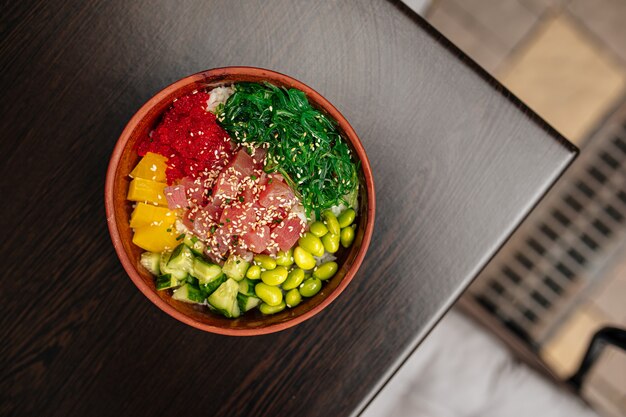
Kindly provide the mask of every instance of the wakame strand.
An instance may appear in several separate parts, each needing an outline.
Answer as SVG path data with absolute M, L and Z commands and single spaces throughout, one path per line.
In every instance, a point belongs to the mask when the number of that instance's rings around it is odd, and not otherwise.
M 351 157 L 351 151 L 337 130 L 336 123 L 311 105 L 301 90 L 280 88 L 268 83 L 239 83 L 234 85 L 235 91 L 225 104 L 217 109 L 217 117 L 219 122 L 235 141 L 245 146 L 265 147 L 268 151 L 265 170 L 269 172 L 280 172 L 294 189 L 300 198 L 308 216 L 314 212 L 319 219 L 321 211 L 342 203 L 346 203 L 345 196 L 355 191 L 357 184 L 357 167 Z

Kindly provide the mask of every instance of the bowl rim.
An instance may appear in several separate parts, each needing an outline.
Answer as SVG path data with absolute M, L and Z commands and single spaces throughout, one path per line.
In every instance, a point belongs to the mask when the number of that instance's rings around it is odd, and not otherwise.
M 275 71 L 257 67 L 245 66 L 230 66 L 210 69 L 184 77 L 162 89 L 145 102 L 131 118 L 120 135 L 113 150 L 106 173 L 105 192 L 105 208 L 109 232 L 116 252 L 126 272 L 137 287 L 153 304 L 172 317 L 188 325 L 207 332 L 231 336 L 248 336 L 268 334 L 287 329 L 305 321 L 319 313 L 338 297 L 352 280 L 362 264 L 370 243 L 375 221 L 375 207 L 376 203 L 374 181 L 369 160 L 360 139 L 345 117 L 322 95 L 307 85 L 287 75 Z M 226 77 L 237 75 L 245 75 L 276 80 L 305 92 L 308 97 L 313 97 L 329 115 L 333 117 L 344 131 L 346 138 L 353 146 L 361 163 L 364 177 L 368 203 L 367 214 L 368 218 L 361 245 L 353 263 L 337 287 L 319 304 L 310 310 L 290 320 L 258 328 L 240 329 L 226 328 L 199 322 L 179 311 L 160 297 L 144 282 L 124 249 L 118 229 L 113 200 L 115 178 L 121 157 L 132 132 L 151 109 L 163 99 L 183 86 L 210 78 Z

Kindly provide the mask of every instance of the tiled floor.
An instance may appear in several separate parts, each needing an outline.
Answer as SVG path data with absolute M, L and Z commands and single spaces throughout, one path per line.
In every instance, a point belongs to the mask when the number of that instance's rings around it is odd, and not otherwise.
M 615 102 L 626 94 L 626 26 L 622 23 L 626 18 L 626 0 L 498 0 L 434 0 L 427 10 L 425 17 L 445 35 L 573 142 L 581 144 Z
M 598 43 L 604 45 L 621 60 L 622 65 L 626 65 L 626 25 L 624 24 L 626 17 L 626 1 L 622 0 L 573 0 L 568 4 L 567 11 L 576 17 L 581 25 L 589 30 Z
M 591 133 L 604 122 L 614 106 L 626 100 L 626 0 L 432 0 L 427 8 L 421 0 L 420 5 L 424 17 L 454 43 L 569 139 L 583 148 Z M 606 275 L 593 292 L 584 296 L 580 304 L 542 350 L 542 356 L 561 376 L 566 377 L 575 370 L 594 332 L 610 322 L 626 328 L 626 249 L 623 261 L 607 269 Z M 596 382 L 586 388 L 585 394 L 610 415 L 626 415 L 626 354 L 615 351 L 603 355 L 590 378 Z
M 499 80 L 570 140 L 576 143 L 581 143 L 603 117 L 623 95 L 626 88 L 626 72 L 581 31 L 573 20 L 564 13 L 556 17 L 547 19 L 536 27 L 532 36 L 524 47 L 511 54 L 498 71 Z

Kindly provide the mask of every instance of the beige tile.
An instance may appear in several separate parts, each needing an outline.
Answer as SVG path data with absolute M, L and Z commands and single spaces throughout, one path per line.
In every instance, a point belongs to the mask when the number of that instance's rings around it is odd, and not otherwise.
M 599 287 L 589 298 L 596 308 L 603 312 L 606 316 L 615 321 L 626 329 L 626 260 L 624 260 L 620 266 L 608 276 L 603 281 Z
M 626 417 L 626 409 L 624 399 L 616 397 L 610 386 L 605 381 L 598 379 L 599 380 L 590 381 L 583 386 L 581 392 L 582 396 L 600 416 L 607 417 Z
M 543 22 L 534 37 L 509 60 L 498 74 L 498 78 L 512 91 L 558 130 L 575 143 L 580 143 L 595 125 L 624 93 L 626 85 L 626 72 L 606 55 L 564 15 Z
M 576 371 L 593 336 L 598 330 L 606 325 L 608 321 L 603 315 L 594 309 L 587 306 L 583 306 L 575 311 L 560 328 L 554 336 L 541 348 L 540 355 L 545 362 L 554 370 L 556 374 L 563 378 L 569 377 Z
M 538 15 L 541 15 L 547 12 L 557 12 L 559 11 L 568 4 L 570 0 L 519 0 L 520 2 L 531 10 Z
M 596 364 L 594 370 L 598 376 L 602 378 L 612 389 L 615 394 L 615 400 L 619 399 L 621 396 L 626 395 L 626 352 L 624 352 L 618 348 L 608 345 Z
M 493 73 L 495 69 L 503 60 L 508 52 L 506 48 L 499 44 L 486 28 L 482 27 L 479 23 L 466 14 L 455 2 L 448 0 L 435 2 L 429 9 L 426 18 L 432 25 L 470 57 L 488 71 Z
M 568 10 L 584 25 L 597 36 L 599 40 L 603 43 L 621 58 L 622 62 L 626 65 L 626 1 L 622 0 L 603 0 L 599 1 L 583 0 L 572 0 L 568 6 Z
M 487 30 L 489 36 L 496 42 L 508 51 L 512 50 L 532 28 L 538 19 L 537 15 L 524 5 L 517 0 L 448 0 L 464 11 L 468 17 L 475 21 Z

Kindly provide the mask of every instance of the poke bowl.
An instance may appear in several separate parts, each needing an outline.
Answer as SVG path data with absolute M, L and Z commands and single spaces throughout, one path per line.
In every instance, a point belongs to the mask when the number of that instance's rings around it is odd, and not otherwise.
M 225 67 L 202 72 L 181 79 L 154 95 L 131 119 L 117 141 L 108 168 L 105 187 L 105 205 L 109 230 L 117 255 L 132 281 L 149 300 L 174 318 L 199 329 L 213 333 L 241 336 L 267 334 L 288 328 L 314 316 L 336 299 L 353 279 L 364 258 L 374 229 L 375 193 L 370 163 L 357 134 L 340 112 L 316 91 L 291 77 L 270 70 L 248 67 Z

